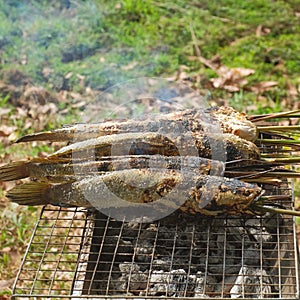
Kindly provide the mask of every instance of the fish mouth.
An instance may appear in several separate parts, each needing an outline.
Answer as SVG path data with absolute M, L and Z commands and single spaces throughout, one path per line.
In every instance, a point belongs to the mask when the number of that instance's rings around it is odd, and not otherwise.
M 265 190 L 261 190 L 259 194 L 253 199 L 252 203 L 257 201 L 265 194 Z

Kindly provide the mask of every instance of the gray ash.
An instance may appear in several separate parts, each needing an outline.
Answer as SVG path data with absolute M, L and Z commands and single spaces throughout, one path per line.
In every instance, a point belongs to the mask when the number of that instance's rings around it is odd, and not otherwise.
M 181 298 L 185 297 L 206 298 L 216 297 L 241 298 L 254 298 L 279 297 L 278 275 L 280 271 L 278 267 L 279 237 L 278 227 L 282 231 L 286 230 L 283 217 L 270 215 L 263 217 L 254 216 L 252 217 L 210 218 L 203 216 L 187 216 L 180 213 L 176 213 L 158 222 L 148 224 L 119 222 L 112 220 L 108 221 L 99 217 L 95 224 L 98 231 L 102 231 L 92 243 L 93 261 L 93 267 L 87 274 L 93 273 L 94 277 L 86 280 L 85 289 L 91 294 L 108 295 L 149 296 Z M 282 258 L 289 250 L 285 249 Z M 288 232 L 281 232 L 285 237 Z M 101 244 L 99 237 L 103 235 Z

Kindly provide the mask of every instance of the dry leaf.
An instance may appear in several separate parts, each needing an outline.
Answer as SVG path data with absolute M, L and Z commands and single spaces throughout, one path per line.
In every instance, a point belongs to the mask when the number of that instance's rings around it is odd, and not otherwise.
M 255 70 L 246 68 L 229 68 L 225 66 L 223 66 L 219 68 L 217 72 L 219 76 L 226 78 L 227 80 L 231 80 L 234 81 L 244 77 L 246 77 L 255 73 Z
M 260 37 L 263 36 L 267 35 L 271 33 L 271 29 L 263 26 L 264 25 L 259 25 L 256 29 L 256 36 Z
M 267 81 L 263 82 L 260 82 L 256 84 L 251 86 L 250 89 L 252 91 L 258 94 L 264 93 L 264 92 L 269 90 L 274 87 L 278 85 L 278 82 L 274 81 Z
M 8 253 L 12 250 L 11 247 L 5 247 L 1 249 L 0 252 L 3 253 Z
M 129 70 L 133 69 L 139 64 L 135 61 L 130 62 L 128 65 L 124 66 L 121 66 L 121 69 L 126 71 Z
M 14 282 L 14 279 L 11 279 L 7 280 L 0 280 L 0 291 L 6 289 L 11 289 L 12 286 Z
M 215 88 L 221 88 L 227 90 L 231 92 L 235 92 L 239 91 L 241 87 L 245 86 L 248 82 L 245 78 L 246 77 L 256 72 L 252 69 L 240 68 L 229 68 L 225 66 L 221 66 L 217 71 L 217 74 L 220 76 L 217 78 L 213 78 L 210 80 Z
M 65 79 L 70 79 L 72 77 L 73 73 L 74 72 L 70 72 L 65 75 Z
M 48 77 L 53 71 L 53 70 L 47 67 L 45 67 L 44 69 L 43 67 L 42 73 L 44 77 Z
M 84 100 L 77 102 L 73 104 L 72 103 L 72 108 L 82 108 L 86 106 L 87 104 L 88 103 Z
M 287 91 L 287 95 L 290 97 L 294 98 L 298 96 L 298 92 L 296 87 L 287 79 L 286 81 Z
M 10 113 L 9 112 L 12 110 L 9 108 L 1 108 L 0 106 L 0 116 L 6 115 Z
M 225 85 L 224 84 L 223 89 L 228 91 L 231 92 L 238 92 L 240 89 L 240 87 L 232 85 Z
M 11 135 L 17 128 L 16 126 L 8 126 L 4 124 L 3 123 L 0 127 L 0 137 L 7 137 Z

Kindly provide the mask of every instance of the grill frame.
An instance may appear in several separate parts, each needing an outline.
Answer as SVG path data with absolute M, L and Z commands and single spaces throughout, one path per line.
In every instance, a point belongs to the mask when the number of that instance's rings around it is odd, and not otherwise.
M 13 298 L 36 298 L 43 297 L 47 298 L 84 299 L 156 299 L 159 297 L 150 295 L 144 296 L 104 295 L 84 294 L 87 292 L 87 275 L 90 274 L 87 270 L 88 268 L 92 269 L 91 264 L 91 245 L 96 245 L 92 240 L 100 237 L 95 235 L 93 222 L 95 222 L 95 215 L 89 211 L 80 209 L 71 209 L 52 207 L 44 207 L 41 212 L 40 218 L 36 225 L 16 279 L 13 289 Z M 44 271 L 40 266 L 50 264 L 45 257 L 52 251 L 47 251 L 49 245 L 56 244 L 48 241 L 44 243 L 46 249 L 41 253 L 41 258 L 39 265 L 36 269 L 36 274 L 31 283 L 31 289 L 24 292 L 20 292 L 20 284 L 22 281 L 22 274 L 28 272 L 27 266 L 30 261 L 30 255 L 32 255 L 32 247 L 38 247 L 39 244 L 34 240 L 40 236 L 39 231 L 51 228 L 50 239 L 53 238 L 56 242 L 56 238 L 55 230 L 59 229 L 62 222 L 61 227 L 70 233 L 73 229 L 82 231 L 81 235 L 77 233 L 72 236 L 77 240 L 68 244 L 68 239 L 71 235 L 60 236 L 63 249 L 67 246 L 76 246 L 78 250 L 73 253 L 61 251 L 58 248 L 55 256 L 58 263 L 53 270 L 54 274 L 48 284 L 48 292 L 39 292 L 38 288 L 34 288 L 42 278 L 38 278 L 40 272 L 46 278 Z M 297 268 L 298 262 L 297 244 L 294 217 L 288 217 L 290 222 L 289 227 L 291 234 L 292 249 L 290 254 L 293 255 L 294 271 L 294 275 L 295 281 L 291 284 L 294 286 L 295 298 L 291 293 L 284 295 L 278 295 L 280 299 L 299 299 L 299 273 Z M 73 273 L 73 277 L 68 279 L 58 278 L 59 281 L 68 283 L 68 289 L 62 288 L 55 291 L 55 284 L 57 283 L 55 277 L 63 271 L 59 269 L 60 262 L 66 254 L 75 254 L 77 259 L 70 262 L 73 270 L 69 270 L 69 274 Z M 102 215 L 102 222 L 114 222 L 116 221 Z M 224 297 L 224 290 L 218 299 L 229 299 L 229 297 Z M 47 215 L 48 213 L 57 215 L 51 219 Z M 193 297 L 179 297 L 182 299 L 198 299 Z M 158 299 L 167 299 L 172 297 L 166 296 Z M 103 236 L 100 245 L 104 246 Z M 282 280 L 282 275 L 279 274 L 279 279 Z M 43 226 L 48 222 L 49 226 Z M 95 276 L 96 271 L 91 275 Z M 225 219 L 225 217 L 220 217 L 220 219 Z M 280 233 L 279 238 L 283 238 Z M 228 217 L 227 220 L 232 220 Z

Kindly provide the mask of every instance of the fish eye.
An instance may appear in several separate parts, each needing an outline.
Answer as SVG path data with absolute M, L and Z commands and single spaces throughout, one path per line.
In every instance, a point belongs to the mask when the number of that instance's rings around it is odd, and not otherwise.
M 252 193 L 248 190 L 245 191 L 245 196 L 250 196 L 251 194 Z

